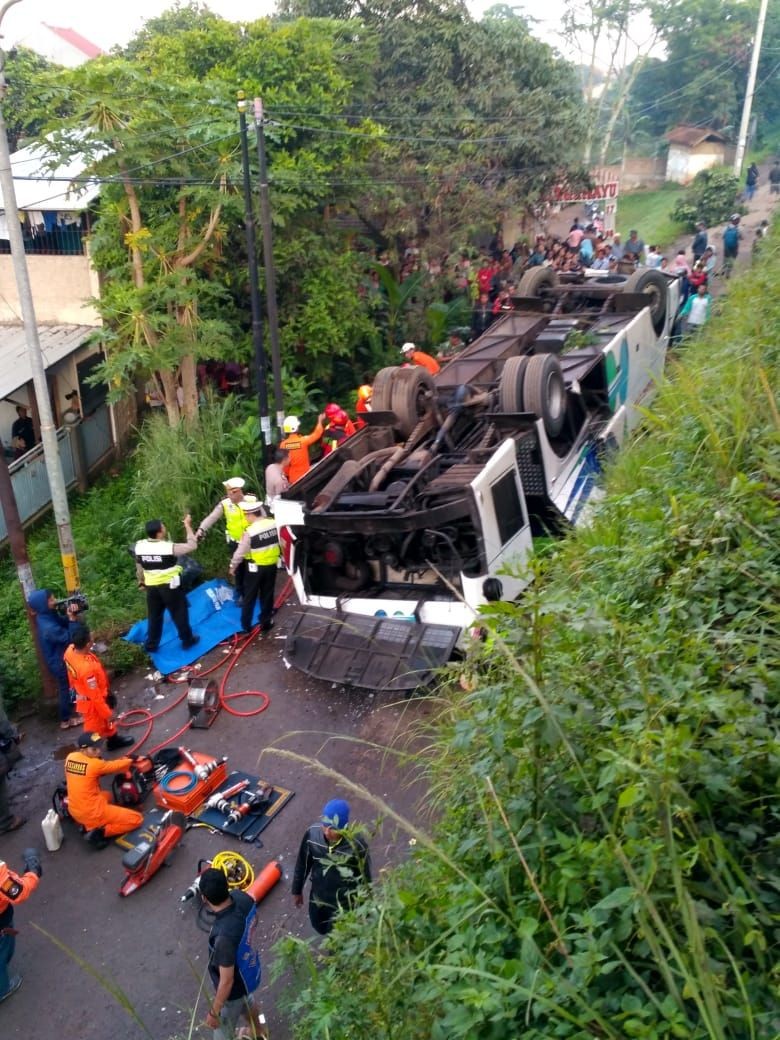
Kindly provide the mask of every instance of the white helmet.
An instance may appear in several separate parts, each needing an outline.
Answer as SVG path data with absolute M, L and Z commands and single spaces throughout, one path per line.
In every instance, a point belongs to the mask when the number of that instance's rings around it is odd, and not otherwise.
M 414 343 L 409 341 L 403 344 L 401 348 L 401 352 L 405 354 L 415 352 L 416 348 Z
M 300 427 L 300 421 L 298 417 L 291 415 L 285 418 L 283 424 L 283 432 L 289 434 L 293 434 L 297 433 Z

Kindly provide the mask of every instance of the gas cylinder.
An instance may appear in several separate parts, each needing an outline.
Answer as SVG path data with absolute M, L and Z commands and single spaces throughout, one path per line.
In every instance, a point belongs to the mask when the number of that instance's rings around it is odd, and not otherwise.
M 45 842 L 48 851 L 55 851 L 59 849 L 63 840 L 63 831 L 61 821 L 54 809 L 49 809 L 41 824 Z

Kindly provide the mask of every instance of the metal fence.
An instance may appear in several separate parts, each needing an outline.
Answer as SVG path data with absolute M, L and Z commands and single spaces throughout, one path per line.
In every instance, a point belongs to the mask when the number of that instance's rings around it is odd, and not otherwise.
M 74 455 L 73 436 L 80 439 L 87 473 L 91 472 L 113 449 L 110 419 L 108 406 L 102 405 L 76 428 L 71 429 L 64 427 L 57 430 L 58 450 L 67 489 L 76 485 L 78 480 L 77 461 Z M 51 509 L 51 493 L 43 453 L 42 445 L 38 444 L 9 466 L 11 481 L 22 525 Z M 4 518 L 0 512 L 0 544 L 7 540 L 7 530 Z

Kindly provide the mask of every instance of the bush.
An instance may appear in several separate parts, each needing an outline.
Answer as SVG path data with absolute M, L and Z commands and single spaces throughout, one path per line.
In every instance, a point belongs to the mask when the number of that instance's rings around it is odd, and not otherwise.
M 688 231 L 694 231 L 698 222 L 702 221 L 709 227 L 727 221 L 730 215 L 735 212 L 744 213 L 748 210 L 738 201 L 739 189 L 739 180 L 726 167 L 715 167 L 698 172 L 685 195 L 677 201 L 670 215 L 673 220 L 685 225 Z

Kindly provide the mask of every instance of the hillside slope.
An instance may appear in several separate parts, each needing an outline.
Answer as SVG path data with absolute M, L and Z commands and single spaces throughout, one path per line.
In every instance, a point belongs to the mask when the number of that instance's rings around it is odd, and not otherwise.
M 430 837 L 410 828 L 411 862 L 375 887 L 374 898 L 340 921 L 324 961 L 290 941 L 287 960 L 297 974 L 290 1001 L 300 1037 L 454 1040 L 569 1037 L 767 1040 L 780 1030 L 776 976 L 780 878 L 778 874 L 777 541 L 778 411 L 775 396 L 780 348 L 780 247 L 771 237 L 760 263 L 733 285 L 722 312 L 701 338 L 679 350 L 641 436 L 616 462 L 608 478 L 609 495 L 590 529 L 576 533 L 540 567 L 538 590 L 517 606 L 498 604 L 489 614 L 487 642 L 439 694 L 439 720 L 428 738 L 432 820 Z

